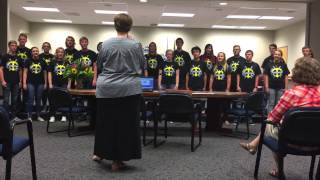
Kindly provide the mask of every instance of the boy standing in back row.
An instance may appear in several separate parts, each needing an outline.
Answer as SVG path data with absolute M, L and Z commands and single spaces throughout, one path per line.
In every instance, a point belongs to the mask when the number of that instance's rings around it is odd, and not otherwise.
M 174 52 L 173 59 L 178 65 L 180 70 L 179 73 L 179 89 L 186 89 L 186 75 L 191 62 L 191 59 L 189 53 L 183 50 L 182 51 L 182 47 L 184 43 L 184 42 L 182 38 L 177 38 L 176 41 L 176 46 L 177 48 Z

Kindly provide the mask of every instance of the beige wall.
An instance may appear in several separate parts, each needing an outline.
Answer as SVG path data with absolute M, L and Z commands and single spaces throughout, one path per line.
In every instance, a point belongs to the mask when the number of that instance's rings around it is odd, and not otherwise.
M 302 21 L 286 27 L 276 31 L 275 34 L 275 43 L 280 47 L 288 46 L 288 66 L 290 70 L 293 68 L 296 59 L 302 56 L 301 49 L 305 44 L 305 30 L 306 22 Z
M 25 33 L 29 34 L 29 23 L 24 19 L 23 18 L 12 13 L 10 13 L 9 24 L 8 40 L 17 40 L 20 33 Z M 27 43 L 27 45 L 30 45 L 30 43 Z
M 274 36 L 274 31 L 250 31 L 228 30 L 199 29 L 171 28 L 161 28 L 139 27 L 135 27 L 132 31 L 132 35 L 141 42 L 142 42 L 143 46 L 147 46 L 149 42 L 154 41 L 158 44 L 158 53 L 164 53 L 167 48 L 174 48 L 174 40 L 178 37 L 182 37 L 185 42 L 184 49 L 188 51 L 195 45 L 200 46 L 202 50 L 206 43 L 212 43 L 216 54 L 221 51 L 225 52 L 229 58 L 232 54 L 232 47 L 235 43 L 241 45 L 242 49 L 241 55 L 244 55 L 245 50 L 252 49 L 255 53 L 255 60 L 260 63 L 268 54 L 268 44 L 273 42 Z M 99 42 L 116 35 L 113 26 L 93 25 L 59 24 L 37 23 L 30 23 L 30 43 L 34 46 L 41 46 L 42 41 L 47 41 L 51 42 L 53 48 L 60 46 L 64 47 L 64 43 L 66 36 L 71 35 L 75 37 L 77 43 L 76 48 L 80 48 L 78 40 L 81 36 L 87 36 L 89 39 L 89 48 L 96 51 L 96 44 Z

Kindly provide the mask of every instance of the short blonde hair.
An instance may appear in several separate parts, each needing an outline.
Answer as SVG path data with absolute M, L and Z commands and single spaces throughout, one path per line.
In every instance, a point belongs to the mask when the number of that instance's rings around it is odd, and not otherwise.
M 320 62 L 317 60 L 313 58 L 309 57 L 304 57 L 297 59 L 297 60 L 294 67 L 292 71 L 293 75 L 292 76 L 292 80 L 296 83 L 310 85 L 315 85 L 315 86 L 320 84 Z

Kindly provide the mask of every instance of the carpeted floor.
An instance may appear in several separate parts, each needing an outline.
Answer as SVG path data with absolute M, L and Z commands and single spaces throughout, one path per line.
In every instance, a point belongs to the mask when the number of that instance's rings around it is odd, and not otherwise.
M 92 161 L 91 158 L 93 150 L 94 138 L 92 134 L 83 136 L 68 138 L 66 133 L 46 134 L 46 123 L 42 122 L 33 122 L 36 154 L 37 174 L 39 180 L 103 180 L 107 179 L 136 180 L 166 179 L 183 180 L 200 180 L 204 179 L 213 180 L 244 180 L 253 179 L 253 173 L 255 161 L 255 157 L 240 148 L 239 144 L 242 140 L 238 138 L 221 136 L 213 133 L 209 133 L 205 132 L 202 145 L 194 153 L 190 152 L 190 141 L 187 128 L 183 133 L 177 124 L 169 124 L 175 128 L 169 130 L 170 135 L 166 143 L 156 149 L 150 145 L 143 148 L 143 158 L 139 160 L 128 161 L 129 168 L 121 172 L 110 172 L 110 161 L 104 161 L 100 164 Z M 307 157 L 289 156 L 285 159 L 285 170 L 287 179 L 299 180 L 308 179 L 309 166 L 311 158 Z M 12 180 L 26 180 L 31 179 L 31 173 L 29 149 L 27 149 L 13 158 Z M 262 159 L 260 168 L 259 179 L 263 180 L 274 179 L 268 175 L 268 171 L 273 167 L 271 152 L 265 147 L 262 153 Z M 5 161 L 0 160 L 0 179 L 4 179 L 5 165 Z M 22 125 L 16 129 L 16 134 L 25 134 L 26 130 Z M 258 131 L 259 124 L 251 127 Z M 56 126 L 62 126 L 67 125 L 62 123 L 57 123 Z

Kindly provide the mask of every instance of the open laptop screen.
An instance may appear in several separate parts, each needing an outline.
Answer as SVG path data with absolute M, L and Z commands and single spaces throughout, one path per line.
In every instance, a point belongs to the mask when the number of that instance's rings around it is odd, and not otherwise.
M 154 79 L 152 78 L 148 78 L 144 77 L 139 79 L 141 79 L 141 86 L 143 91 L 153 91 L 154 81 Z

